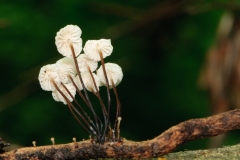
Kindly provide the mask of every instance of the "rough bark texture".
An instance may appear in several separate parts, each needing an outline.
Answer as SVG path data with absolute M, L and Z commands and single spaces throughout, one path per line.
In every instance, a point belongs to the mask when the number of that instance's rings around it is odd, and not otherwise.
M 230 111 L 206 118 L 196 119 L 192 119 L 181 123 L 177 125 L 172 127 L 157 137 L 151 140 L 139 142 L 135 142 L 123 139 L 123 142 L 118 142 L 112 143 L 108 142 L 103 145 L 95 144 L 88 140 L 80 142 L 72 143 L 61 145 L 56 145 L 35 147 L 31 147 L 23 148 L 1 154 L 0 155 L 0 160 L 4 160 L 15 159 L 19 160 L 26 159 L 38 160 L 39 159 L 74 159 L 105 158 L 132 158 L 136 159 L 141 158 L 149 158 L 158 157 L 169 153 L 175 149 L 180 145 L 186 142 L 201 138 L 204 138 L 214 136 L 233 130 L 240 129 L 240 109 Z

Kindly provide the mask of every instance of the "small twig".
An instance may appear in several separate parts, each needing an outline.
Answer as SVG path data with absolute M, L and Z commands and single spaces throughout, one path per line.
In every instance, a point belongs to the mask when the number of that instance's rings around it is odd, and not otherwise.
M 136 159 L 141 158 L 149 158 L 158 157 L 169 153 L 176 149 L 177 147 L 186 142 L 202 138 L 210 137 L 218 135 L 224 133 L 228 131 L 240 129 L 240 109 L 237 109 L 209 117 L 205 118 L 197 119 L 192 119 L 181 123 L 177 125 L 172 127 L 157 137 L 151 140 L 139 142 L 135 142 L 123 139 L 123 141 L 114 143 L 110 142 L 104 143 L 103 145 L 94 143 L 90 140 L 79 142 L 75 142 L 67 144 L 35 147 L 28 147 L 19 149 L 1 154 L 0 155 L 0 160 L 19 159 L 31 160 L 46 159 L 72 159 L 87 158 L 85 159 L 94 158 L 132 158 Z

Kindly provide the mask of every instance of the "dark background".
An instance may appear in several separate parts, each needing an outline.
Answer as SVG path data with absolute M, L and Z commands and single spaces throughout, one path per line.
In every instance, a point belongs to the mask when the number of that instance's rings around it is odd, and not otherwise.
M 117 87 L 122 105 L 122 114 L 121 135 L 128 139 L 140 141 L 154 138 L 168 128 L 181 122 L 193 118 L 205 117 L 210 115 L 210 107 L 209 98 L 206 90 L 201 90 L 198 86 L 198 80 L 200 71 L 205 59 L 206 52 L 215 40 L 215 36 L 220 17 L 228 8 L 222 4 L 228 1 L 210 1 L 198 0 L 194 1 L 174 0 L 161 1 L 153 0 L 146 1 L 138 0 L 113 1 L 107 0 L 100 1 L 84 0 L 29 0 L 21 1 L 1 0 L 0 5 L 0 66 L 1 70 L 0 87 L 0 137 L 13 144 L 24 146 L 31 146 L 34 139 L 38 145 L 51 145 L 50 138 L 54 136 L 57 144 L 71 142 L 73 136 L 79 140 L 88 138 L 87 134 L 73 117 L 66 106 L 53 100 L 51 93 L 41 89 L 37 79 L 40 68 L 44 65 L 53 63 L 62 57 L 57 51 L 55 44 L 55 34 L 62 28 L 68 24 L 78 25 L 82 30 L 83 46 L 87 40 L 104 38 L 112 40 L 113 54 L 104 61 L 117 63 L 122 67 L 124 75 L 123 82 Z M 181 150 L 206 148 L 208 139 L 188 143 L 179 148 Z M 227 145 L 239 143 L 238 132 L 234 131 L 228 134 L 223 145 Z M 105 89 L 103 88 L 101 93 L 105 98 Z M 97 101 L 93 101 L 96 107 L 98 105 Z

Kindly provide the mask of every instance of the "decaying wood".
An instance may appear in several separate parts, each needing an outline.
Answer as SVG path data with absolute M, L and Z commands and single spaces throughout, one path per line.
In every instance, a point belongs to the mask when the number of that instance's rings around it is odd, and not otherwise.
M 192 119 L 181 123 L 177 125 L 172 127 L 157 137 L 151 140 L 139 142 L 136 142 L 123 139 L 123 142 L 118 142 L 112 143 L 108 142 L 103 145 L 95 144 L 89 140 L 60 145 L 56 145 L 35 147 L 29 147 L 23 148 L 0 154 L 0 160 L 11 160 L 15 159 L 18 160 L 25 159 L 23 160 L 31 159 L 29 160 L 48 159 L 74 159 L 105 158 L 149 158 L 158 157 L 164 155 L 173 151 L 180 145 L 189 141 L 218 135 L 224 133 L 228 131 L 240 129 L 240 109 L 237 109 L 209 117 L 205 118 L 197 119 Z

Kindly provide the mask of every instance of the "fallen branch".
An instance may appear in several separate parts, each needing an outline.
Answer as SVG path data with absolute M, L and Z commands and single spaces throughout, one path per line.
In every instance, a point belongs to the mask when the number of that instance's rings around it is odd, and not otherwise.
M 181 123 L 177 125 L 172 127 L 157 137 L 151 140 L 139 142 L 136 142 L 123 139 L 123 141 L 114 143 L 108 142 L 103 145 L 96 144 L 89 140 L 60 145 L 56 145 L 35 147 L 29 147 L 23 148 L 0 154 L 0 160 L 27 159 L 33 160 L 44 159 L 69 159 L 109 158 L 132 158 L 136 159 L 141 158 L 149 158 L 158 157 L 164 155 L 173 151 L 180 145 L 189 141 L 195 140 L 197 139 L 215 136 L 224 133 L 228 131 L 240 129 L 240 109 L 236 109 L 227 112 L 205 118 L 197 119 L 192 119 Z

